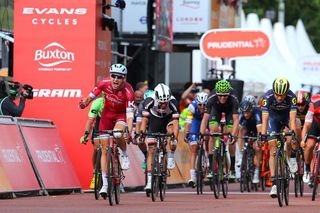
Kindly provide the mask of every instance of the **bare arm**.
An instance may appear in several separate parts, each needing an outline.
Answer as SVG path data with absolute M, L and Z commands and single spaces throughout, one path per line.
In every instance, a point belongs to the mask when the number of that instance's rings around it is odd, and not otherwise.
M 210 114 L 206 113 L 204 113 L 201 123 L 200 129 L 200 133 L 203 134 L 204 134 L 207 127 L 208 122 Z
M 262 134 L 266 134 L 267 132 L 267 126 L 268 122 L 269 114 L 268 112 L 263 112 L 262 115 L 262 119 L 261 132 Z

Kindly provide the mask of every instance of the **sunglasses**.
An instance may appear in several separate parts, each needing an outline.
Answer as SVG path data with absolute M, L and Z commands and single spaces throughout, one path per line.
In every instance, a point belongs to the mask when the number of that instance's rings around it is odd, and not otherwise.
M 303 107 L 307 104 L 297 104 L 297 107 Z
M 111 74 L 111 78 L 118 79 L 122 79 L 125 77 L 122 75 Z
M 207 105 L 205 104 L 196 104 L 200 107 L 205 107 Z
M 218 97 L 228 97 L 230 95 L 218 95 Z

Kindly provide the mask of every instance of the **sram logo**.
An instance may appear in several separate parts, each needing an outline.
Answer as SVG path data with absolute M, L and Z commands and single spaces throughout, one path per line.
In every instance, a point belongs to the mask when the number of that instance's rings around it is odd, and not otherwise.
M 30 7 L 32 8 L 23 8 L 22 14 L 37 14 L 39 15 L 44 14 L 48 14 L 65 15 L 83 15 L 87 14 L 87 8 L 34 8 Z
M 33 89 L 33 93 L 34 97 L 43 98 L 78 98 L 82 97 L 82 94 L 81 89 Z

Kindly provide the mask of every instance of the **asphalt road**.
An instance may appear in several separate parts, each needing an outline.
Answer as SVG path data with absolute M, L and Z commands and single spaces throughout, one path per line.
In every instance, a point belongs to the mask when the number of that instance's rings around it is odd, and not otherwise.
M 227 199 L 223 198 L 215 199 L 208 186 L 205 187 L 205 191 L 203 195 L 196 195 L 195 189 L 189 188 L 182 188 L 168 189 L 165 201 L 161 202 L 158 198 L 155 203 L 151 201 L 151 198 L 147 198 L 144 192 L 136 192 L 122 193 L 120 205 L 110 206 L 107 200 L 95 200 L 93 193 L 77 193 L 68 195 L 46 196 L 24 197 L 0 200 L 0 212 L 3 213 L 44 213 L 57 213 L 66 212 L 71 213 L 104 212 L 102 213 L 111 212 L 131 213 L 138 212 L 158 213 L 163 212 L 169 213 L 184 212 L 221 212 L 225 213 L 229 212 L 246 213 L 254 212 L 265 213 L 273 213 L 277 212 L 288 213 L 300 212 L 316 213 L 320 213 L 320 195 L 316 196 L 316 201 L 311 201 L 311 191 L 306 185 L 304 197 L 295 198 L 294 193 L 290 193 L 289 206 L 278 207 L 277 199 L 273 199 L 268 196 L 269 188 L 264 192 L 239 193 L 239 183 L 229 184 L 229 193 Z M 291 186 L 291 192 L 293 187 Z

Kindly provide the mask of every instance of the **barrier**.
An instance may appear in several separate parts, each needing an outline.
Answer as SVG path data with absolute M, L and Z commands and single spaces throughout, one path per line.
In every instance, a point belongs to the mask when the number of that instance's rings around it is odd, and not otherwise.
M 80 183 L 71 164 L 57 130 L 53 122 L 46 120 L 37 120 L 18 118 L 17 121 L 24 140 L 27 146 L 30 156 L 29 156 L 35 167 L 35 171 L 38 175 L 41 184 L 48 193 L 64 190 L 80 190 Z
M 41 189 L 28 157 L 26 150 L 17 125 L 17 121 L 13 117 L 7 116 L 0 116 L 0 182 L 0 194 L 12 194 L 14 197 L 14 193 L 31 191 L 40 192 Z

